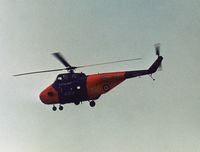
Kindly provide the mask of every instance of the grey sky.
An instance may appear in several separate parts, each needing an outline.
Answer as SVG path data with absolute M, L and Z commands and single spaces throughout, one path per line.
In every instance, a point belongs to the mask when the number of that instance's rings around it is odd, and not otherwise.
M 200 125 L 200 97 L 199 93 L 200 87 L 199 53 L 200 41 L 200 0 L 170 0 L 166 1 L 154 0 L 71 0 L 43 0 L 39 1 L 23 0 L 0 0 L 0 49 L 1 53 L 0 66 L 1 89 L 0 126 L 0 151 L 11 152 L 23 152 L 27 151 L 32 152 L 38 151 L 42 152 L 65 151 L 77 152 L 81 151 L 94 152 L 108 152 L 112 151 L 119 152 L 123 151 L 130 152 L 158 152 L 162 151 L 167 152 L 175 151 L 179 152 L 200 151 L 200 135 L 199 131 Z M 40 91 L 53 82 L 58 73 L 43 74 L 17 78 L 10 75 L 22 72 L 55 68 L 59 68 L 63 66 L 51 56 L 52 52 L 61 51 L 72 65 L 80 65 L 141 56 L 144 60 L 99 67 L 80 69 L 87 74 L 108 71 L 118 71 L 138 69 L 146 69 L 155 59 L 153 44 L 161 42 L 161 53 L 164 57 L 163 66 L 164 70 L 155 74 L 156 81 L 154 82 L 148 77 L 137 78 L 126 81 L 109 93 L 99 99 L 95 108 L 90 108 L 87 102 L 79 106 L 65 105 L 63 112 L 52 112 L 51 107 L 41 103 L 38 97 Z

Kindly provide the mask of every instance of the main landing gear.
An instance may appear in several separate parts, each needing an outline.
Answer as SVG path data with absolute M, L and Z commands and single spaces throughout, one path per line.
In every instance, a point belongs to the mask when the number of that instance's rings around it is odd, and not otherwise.
M 90 106 L 93 107 L 96 105 L 95 101 L 93 100 L 91 101 L 89 101 Z
M 57 107 L 54 105 L 53 104 L 52 110 L 55 111 L 57 110 Z M 61 105 L 59 105 L 59 110 L 62 111 L 63 110 L 63 106 Z
M 90 107 L 94 107 L 96 104 L 94 100 L 90 100 L 92 101 L 88 101 L 90 106 Z M 76 105 L 79 105 L 80 103 L 80 101 L 77 101 L 73 103 Z

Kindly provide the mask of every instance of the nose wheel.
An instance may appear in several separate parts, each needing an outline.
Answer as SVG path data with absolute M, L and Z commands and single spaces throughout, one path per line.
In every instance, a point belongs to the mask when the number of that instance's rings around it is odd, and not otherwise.
M 57 110 L 57 107 L 54 105 L 53 104 L 52 110 L 55 111 Z M 63 110 L 63 106 L 61 105 L 59 105 L 59 110 L 62 111 Z
M 63 110 L 63 106 L 61 105 L 59 105 L 59 110 L 62 111 Z
M 56 105 L 55 107 L 54 105 L 52 108 L 53 111 L 56 111 L 57 109 Z
M 91 101 L 90 101 L 89 105 L 90 103 L 90 107 L 94 107 L 96 104 L 94 100 L 93 100 Z

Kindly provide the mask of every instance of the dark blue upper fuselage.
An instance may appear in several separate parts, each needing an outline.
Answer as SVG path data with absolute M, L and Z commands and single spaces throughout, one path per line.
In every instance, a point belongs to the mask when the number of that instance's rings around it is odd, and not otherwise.
M 86 80 L 87 76 L 83 73 L 68 73 L 64 74 L 59 74 L 56 79 L 54 83 L 52 84 L 55 89 L 57 90 L 59 98 L 61 104 L 70 103 L 78 101 L 83 101 L 87 100 L 88 96 L 87 98 Z

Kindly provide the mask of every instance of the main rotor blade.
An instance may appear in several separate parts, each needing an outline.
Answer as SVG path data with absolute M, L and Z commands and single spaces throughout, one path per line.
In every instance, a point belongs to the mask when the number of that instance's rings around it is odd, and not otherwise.
M 66 61 L 66 64 L 64 58 L 62 58 L 61 54 L 57 53 L 52 54 L 57 57 L 55 58 L 59 58 L 57 59 L 60 60 L 64 65 L 64 63 L 69 66 L 65 68 L 56 69 L 48 70 L 37 71 L 24 73 L 23 73 L 12 75 L 15 76 L 20 76 L 34 74 L 43 73 L 52 72 L 66 70 L 73 70 L 77 68 L 82 68 L 86 67 L 97 66 L 116 63 L 123 62 L 125 62 L 135 60 L 140 60 L 143 58 L 136 58 L 132 59 L 120 60 L 108 62 L 93 64 L 84 65 L 75 67 L 70 66 Z
M 112 64 L 122 62 L 126 62 L 136 60 L 140 60 L 143 58 L 134 58 L 132 59 L 120 60 L 108 62 L 101 63 L 91 64 L 78 66 L 75 68 L 81 68 L 86 67 L 97 66 L 109 64 Z
M 59 71 L 66 70 L 66 68 L 61 68 L 63 69 L 57 69 L 49 70 L 37 71 L 24 73 L 13 75 L 14 76 L 20 76 L 33 74 L 44 73 L 50 72 Z
M 72 67 L 65 59 L 61 54 L 62 53 L 57 52 L 52 54 L 52 55 L 60 61 L 64 66 L 68 68 L 68 67 Z

